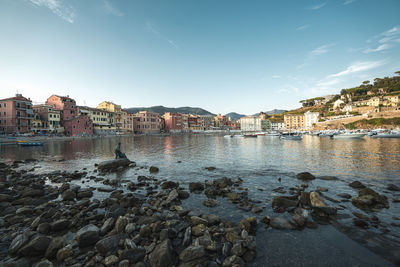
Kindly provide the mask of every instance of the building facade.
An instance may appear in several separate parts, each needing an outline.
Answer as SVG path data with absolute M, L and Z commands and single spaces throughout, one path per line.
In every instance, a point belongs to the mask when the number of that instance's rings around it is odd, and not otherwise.
M 131 133 L 135 130 L 134 129 L 133 127 L 135 114 L 130 113 L 127 111 L 123 109 L 121 111 L 121 128 L 122 132 L 127 133 Z
M 24 97 L 20 94 L 16 94 L 16 96 L 14 97 L 3 99 L 0 100 L 0 133 L 8 134 L 19 133 L 27 133 L 31 131 L 31 122 L 34 116 L 32 105 L 32 101 L 29 99 Z
M 274 131 L 279 131 L 286 130 L 285 123 L 283 122 L 272 122 L 271 125 L 271 130 Z
M 214 129 L 215 125 L 214 124 L 214 116 L 212 115 L 200 115 L 200 123 L 201 127 L 205 130 L 210 130 Z
M 71 136 L 86 136 L 93 135 L 93 123 L 89 116 L 85 115 L 78 115 L 71 119 L 64 121 L 64 131 L 66 135 Z
M 305 127 L 305 116 L 303 115 L 284 115 L 284 122 L 286 126 L 287 129 L 304 129 Z
M 99 135 L 104 135 L 115 134 L 116 132 L 116 128 L 115 126 L 110 119 L 110 117 L 112 118 L 113 113 L 110 112 L 105 110 L 94 108 L 83 106 L 78 106 L 78 111 L 79 115 L 86 115 L 92 120 L 93 124 L 93 133 Z
M 304 112 L 305 126 L 306 129 L 310 129 L 314 127 L 318 121 L 319 119 L 319 113 L 317 112 L 313 112 L 307 111 L 305 114 Z
M 117 131 L 121 131 L 122 129 L 122 120 L 121 116 L 122 114 L 122 110 L 121 105 L 118 105 L 111 102 L 105 101 L 104 101 L 98 105 L 97 108 L 100 109 L 108 111 L 114 114 L 112 119 Z
M 261 118 L 257 116 L 246 116 L 241 118 L 240 119 L 240 123 L 241 131 L 247 132 L 251 132 L 262 131 Z
M 160 133 L 161 131 L 161 117 L 158 113 L 147 111 L 141 111 L 135 114 L 137 118 L 136 122 L 136 126 L 135 131 L 137 133 L 147 134 L 152 133 Z
M 46 105 L 50 105 L 54 107 L 55 110 L 59 110 L 60 112 L 60 116 L 61 122 L 64 121 L 69 120 L 73 118 L 78 115 L 77 110 L 76 101 L 68 96 L 64 96 L 52 95 L 47 99 L 46 104 Z
M 182 114 L 178 113 L 177 113 L 168 112 L 163 115 L 165 126 L 165 131 L 168 132 L 182 132 L 183 128 L 183 123 Z
M 40 118 L 40 119 L 43 123 L 42 131 L 51 132 L 63 132 L 63 127 L 61 127 L 61 117 L 60 110 L 56 110 L 52 105 L 41 104 L 43 105 L 34 105 L 33 108 L 35 115 L 37 114 Z

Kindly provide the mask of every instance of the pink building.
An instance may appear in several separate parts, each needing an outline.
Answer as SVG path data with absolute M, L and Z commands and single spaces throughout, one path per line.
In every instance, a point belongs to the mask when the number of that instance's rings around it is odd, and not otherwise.
M 68 120 L 64 120 L 64 131 L 66 135 L 76 136 L 81 135 L 93 135 L 93 123 L 92 121 L 88 116 L 84 115 L 80 115 Z
M 26 133 L 31 131 L 31 121 L 33 118 L 32 101 L 29 99 L 22 96 L 21 94 L 18 94 L 14 97 L 8 98 L 0 100 L 0 133 L 4 133 L 8 134 L 15 133 Z
M 168 112 L 164 114 L 163 117 L 165 121 L 165 131 L 168 132 L 181 132 L 183 129 L 182 114 L 178 113 L 174 113 Z
M 161 129 L 161 117 L 158 113 L 146 111 L 141 111 L 136 114 L 135 133 L 160 133 Z
M 61 121 L 71 119 L 78 115 L 76 103 L 74 99 L 70 98 L 68 97 L 70 96 L 64 96 L 52 95 L 47 99 L 46 104 L 47 105 L 52 105 L 56 110 L 60 110 L 61 114 Z
M 93 123 L 89 116 L 85 115 L 79 115 L 75 100 L 68 96 L 64 96 L 52 95 L 46 100 L 46 105 L 52 105 L 56 110 L 60 110 L 61 120 L 61 124 L 64 128 L 65 135 L 93 135 Z

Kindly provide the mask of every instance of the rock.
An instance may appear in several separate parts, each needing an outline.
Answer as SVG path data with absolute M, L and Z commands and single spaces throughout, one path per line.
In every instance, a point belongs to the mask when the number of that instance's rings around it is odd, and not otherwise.
M 286 219 L 282 217 L 271 217 L 270 220 L 270 225 L 272 228 L 279 229 L 283 230 L 281 229 L 291 230 L 296 228 L 291 222 Z
M 171 181 L 167 181 L 165 182 L 164 182 L 161 184 L 161 188 L 164 189 L 169 189 L 178 188 L 179 186 L 179 184 Z
M 106 266 L 110 266 L 118 263 L 119 261 L 118 257 L 114 255 L 109 255 L 111 256 L 106 257 L 104 261 L 104 263 Z
M 35 237 L 19 250 L 19 254 L 30 257 L 35 256 L 41 256 L 45 254 L 46 250 L 49 245 L 52 239 L 46 236 L 39 235 Z
M 208 226 L 210 226 L 218 224 L 222 221 L 221 220 L 219 216 L 212 214 L 208 214 L 206 215 L 202 215 L 202 218 L 206 219 L 208 223 Z
M 292 220 L 301 228 L 305 226 L 307 221 L 308 215 L 308 211 L 304 209 L 300 208 L 297 208 L 294 213 L 292 217 Z
M 173 257 L 172 259 L 173 253 L 173 251 L 170 239 L 166 239 L 155 247 L 155 248 L 149 255 L 149 261 L 151 266 L 164 267 L 168 267 L 172 265 Z
M 108 252 L 112 254 L 116 252 L 118 248 L 119 242 L 122 237 L 121 235 L 113 235 L 104 238 L 98 241 L 95 246 L 96 250 L 103 256 L 106 256 Z
M 75 199 L 76 195 L 75 191 L 71 190 L 73 189 L 67 189 L 69 190 L 65 190 L 62 194 L 62 197 L 64 201 L 70 201 Z
M 130 160 L 125 158 L 120 158 L 122 159 L 116 159 L 104 161 L 98 164 L 98 170 L 102 172 L 106 172 L 115 171 L 120 167 L 126 168 L 127 167 L 131 164 L 131 162 Z
M 222 254 L 226 257 L 231 255 L 231 251 L 232 245 L 230 242 L 225 242 L 223 245 L 222 250 Z
M 193 225 L 196 226 L 194 225 L 202 224 L 207 225 L 208 223 L 209 222 L 205 219 L 201 218 L 197 216 L 191 216 L 190 218 Z
M 192 233 L 191 231 L 191 227 L 187 227 L 185 231 L 183 241 L 182 243 L 183 247 L 187 247 L 191 243 L 192 239 L 191 237 Z
M 219 205 L 219 202 L 214 199 L 210 198 L 207 199 L 203 201 L 203 205 L 207 207 L 215 207 Z
M 43 260 L 35 264 L 33 267 L 52 267 L 54 266 L 53 263 L 46 259 Z
M 310 195 L 310 202 L 312 207 L 324 207 L 327 205 L 324 202 L 323 198 L 321 197 L 319 193 L 315 192 L 311 192 Z
M 134 232 L 136 228 L 136 225 L 133 223 L 128 223 L 125 228 L 125 232 L 128 234 L 130 234 Z
M 52 230 L 53 231 L 57 231 L 55 232 L 68 229 L 68 227 L 70 223 L 69 221 L 65 219 L 60 219 L 62 220 L 58 220 L 50 224 L 50 226 Z
M 366 209 L 379 208 L 389 208 L 389 203 L 387 197 L 383 195 L 379 195 L 378 193 L 373 190 L 369 188 L 364 188 L 359 191 L 359 196 L 352 199 L 352 204 L 357 207 L 361 209 Z
M 26 215 L 31 214 L 33 213 L 33 209 L 30 207 L 23 207 L 16 210 L 16 215 Z
M 304 181 L 310 181 L 315 179 L 315 176 L 308 172 L 301 172 L 303 173 L 299 173 L 295 176 L 297 176 L 297 179 Z
M 350 182 L 349 186 L 355 189 L 360 189 L 365 188 L 365 185 L 358 181 L 355 181 L 351 183 Z
M 119 263 L 118 267 L 129 267 L 130 265 L 130 264 L 129 260 L 123 260 Z
M 155 173 L 159 172 L 159 168 L 154 166 L 150 166 L 149 171 L 151 173 Z
M 252 250 L 247 250 L 244 254 L 242 258 L 247 262 L 249 262 L 253 261 L 256 257 L 257 254 L 256 251 Z
M 276 198 L 275 196 L 272 202 L 272 207 L 275 212 L 282 213 L 289 210 L 293 209 L 298 206 L 299 201 L 298 203 L 297 196 L 295 197 L 288 196 L 290 197 L 284 196 L 277 196 Z
M 336 195 L 338 195 L 338 196 L 345 199 L 349 199 L 353 197 L 349 194 L 345 193 L 341 193 Z
M 103 224 L 100 230 L 100 234 L 103 235 L 104 235 L 110 231 L 110 230 L 114 228 L 115 219 L 111 217 L 112 218 L 108 218 Z
M 167 204 L 172 204 L 170 203 L 178 199 L 179 196 L 177 190 L 175 189 L 173 189 L 169 194 L 165 202 Z
M 225 267 L 237 266 L 240 267 L 245 266 L 245 262 L 239 257 L 235 255 L 233 255 L 225 259 L 222 266 Z
M 369 228 L 369 226 L 368 222 L 367 222 L 364 220 L 357 218 L 353 218 L 353 222 L 355 226 L 362 228 Z
M 215 252 L 218 249 L 216 243 L 212 240 L 209 232 L 207 231 L 205 231 L 204 235 L 198 238 L 198 242 L 200 246 L 203 246 L 206 250 Z
M 47 234 L 50 230 L 51 227 L 49 223 L 45 222 L 40 224 L 39 224 L 37 228 L 37 231 L 42 234 Z
M 126 227 L 128 223 L 128 218 L 127 218 L 124 216 L 119 216 L 115 224 L 115 229 L 117 233 L 122 233 L 124 232 Z
M 190 183 L 189 184 L 189 188 L 190 192 L 195 192 L 199 193 L 203 191 L 204 189 L 204 185 L 202 183 L 198 182 L 192 182 Z
M 76 234 L 76 237 L 75 237 L 79 245 L 79 247 L 85 247 L 96 243 L 99 239 L 99 229 L 97 226 L 90 224 L 89 224 L 80 229 Z
M 239 194 L 236 192 L 233 192 L 229 193 L 227 197 L 228 197 L 228 200 L 232 203 L 239 203 L 239 202 L 241 198 L 240 194 Z
M 180 253 L 179 258 L 182 262 L 187 262 L 203 257 L 205 254 L 205 250 L 203 246 L 197 245 L 194 246 L 190 246 L 186 248 Z
M 9 247 L 9 253 L 12 254 L 16 254 L 20 248 L 27 244 L 32 233 L 33 232 L 24 232 L 24 233 L 17 235 L 12 241 Z
M 189 192 L 183 190 L 179 190 L 178 193 L 179 198 L 181 199 L 185 199 L 189 198 L 190 195 Z
M 259 206 L 256 206 L 252 208 L 251 212 L 256 213 L 261 213 L 262 212 L 264 208 Z
M 317 186 L 316 190 L 320 192 L 327 192 L 328 190 L 328 189 L 323 187 Z
M 199 237 L 197 236 L 202 236 L 204 233 L 206 229 L 206 226 L 203 224 L 199 224 L 193 227 L 192 228 L 192 233 L 193 235 Z
M 336 177 L 332 176 L 321 176 L 317 178 L 323 180 L 327 181 L 331 181 L 340 180 Z
M 392 184 L 388 184 L 387 189 L 391 191 L 400 191 L 400 187 L 396 185 Z
M 244 229 L 251 235 L 256 235 L 257 227 L 257 219 L 254 217 L 249 217 L 249 218 L 242 220 L 238 225 L 240 229 Z
M 212 166 L 211 166 L 209 167 L 205 167 L 206 170 L 211 171 L 215 170 L 217 168 Z
M 79 191 L 77 194 L 77 199 L 87 198 L 91 198 L 93 195 L 93 191 L 89 190 L 85 190 L 83 191 Z
M 309 207 L 311 206 L 310 197 L 310 192 L 306 192 L 302 191 L 300 194 L 300 202 L 303 208 L 305 207 Z
M 65 239 L 62 237 L 56 237 L 52 239 L 47 249 L 46 248 L 45 256 L 47 259 L 51 259 L 55 257 L 56 257 L 57 253 L 58 250 L 65 246 Z
M 68 245 L 58 250 L 56 257 L 57 257 L 57 261 L 62 262 L 66 259 L 72 256 L 73 255 L 73 251 L 71 245 Z

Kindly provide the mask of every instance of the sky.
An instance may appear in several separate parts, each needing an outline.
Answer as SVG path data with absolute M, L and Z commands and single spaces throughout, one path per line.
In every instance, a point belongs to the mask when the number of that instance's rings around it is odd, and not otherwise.
M 161 105 L 169 107 L 193 106 L 200 107 L 215 113 L 235 112 L 248 114 L 275 109 L 292 109 L 300 106 L 299 101 L 303 99 L 337 93 L 344 88 L 350 88 L 377 77 L 391 76 L 400 69 L 400 0 L 179 0 L 0 0 L 0 98 L 7 98 L 19 92 L 36 103 L 44 103 L 51 94 L 68 95 L 76 100 L 79 105 L 96 106 L 103 101 L 113 101 L 125 108 Z

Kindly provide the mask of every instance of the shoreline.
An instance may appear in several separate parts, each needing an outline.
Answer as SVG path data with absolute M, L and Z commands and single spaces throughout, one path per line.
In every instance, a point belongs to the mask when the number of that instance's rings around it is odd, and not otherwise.
M 135 179 L 107 178 L 107 174 L 101 175 L 98 168 L 64 172 L 54 171 L 45 175 L 34 175 L 34 168 L 19 169 L 19 165 L 40 164 L 40 161 L 29 160 L 17 162 L 11 165 L 2 165 L 1 171 L 9 174 L 7 180 L 1 180 L 0 193 L 8 215 L 2 217 L 2 228 L 6 226 L 21 235 L 11 234 L 6 246 L 13 249 L 11 255 L 6 256 L 4 252 L 5 246 L 1 249 L 3 257 L 16 256 L 37 260 L 38 255 L 30 255 L 26 247 L 38 246 L 38 239 L 48 243 L 46 249 L 36 253 L 57 265 L 63 262 L 68 265 L 73 265 L 84 258 L 86 264 L 102 263 L 111 265 L 136 263 L 143 267 L 156 261 L 155 251 L 174 255 L 169 262 L 186 266 L 196 263 L 212 261 L 211 266 L 229 266 L 235 262 L 240 266 L 251 265 L 258 257 L 256 236 L 260 228 L 283 232 L 292 231 L 300 232 L 307 231 L 330 224 L 354 240 L 395 264 L 400 263 L 395 251 L 388 251 L 393 244 L 400 244 L 371 232 L 369 238 L 379 245 L 377 250 L 370 244 L 362 244 L 363 238 L 368 232 L 368 228 L 381 225 L 381 221 L 372 216 L 366 216 L 358 212 L 350 223 L 340 225 L 341 201 L 349 202 L 349 196 L 344 194 L 342 199 L 333 201 L 323 194 L 326 189 L 313 190 L 307 189 L 310 182 L 316 179 L 335 182 L 335 177 L 315 177 L 308 173 L 297 173 L 298 182 L 302 185 L 289 190 L 289 195 L 282 187 L 272 190 L 277 193 L 271 203 L 274 213 L 261 218 L 257 216 L 265 208 L 257 200 L 251 199 L 242 184 L 243 180 L 224 178 L 218 178 L 208 181 L 183 184 L 158 177 L 158 170 L 134 164 L 127 166 L 120 166 L 110 172 L 122 173 L 127 169 L 138 169 L 149 172 L 145 177 L 140 175 Z M 210 215 L 197 210 L 184 208 L 188 198 L 207 195 L 203 202 L 191 205 L 205 207 L 211 210 L 210 214 L 225 201 L 230 205 L 247 212 L 247 217 L 241 221 L 227 221 L 221 224 L 222 218 L 213 214 L 212 219 L 220 222 L 209 222 Z M 363 189 L 367 194 L 352 197 L 359 200 L 358 204 L 361 210 L 373 210 L 377 213 L 389 205 L 394 205 L 383 195 L 378 193 L 359 182 L 349 184 L 358 190 L 360 195 Z M 114 238 L 131 244 L 113 247 L 111 251 L 123 250 L 132 252 L 132 248 L 142 256 L 138 259 L 127 259 L 116 253 L 109 255 L 100 247 Z M 81 246 L 79 242 L 84 242 L 78 233 L 82 231 L 92 239 L 88 245 Z M 362 196 L 374 197 L 379 202 L 371 206 Z M 186 227 L 180 226 L 176 230 L 176 221 L 186 221 Z M 97 181 L 99 186 L 84 186 L 90 181 Z M 46 255 L 51 244 L 56 245 L 51 255 Z M 21 233 L 29 229 L 32 236 L 25 236 Z M 197 258 L 189 258 L 190 253 L 195 253 Z M 210 167 L 204 171 L 212 172 L 214 167 Z M 187 245 L 179 249 L 178 243 Z M 104 194 L 103 199 L 97 197 L 100 193 Z M 20 244 L 16 249 L 11 245 Z M 385 246 L 385 251 L 378 249 Z M 55 212 L 48 213 L 49 208 Z

